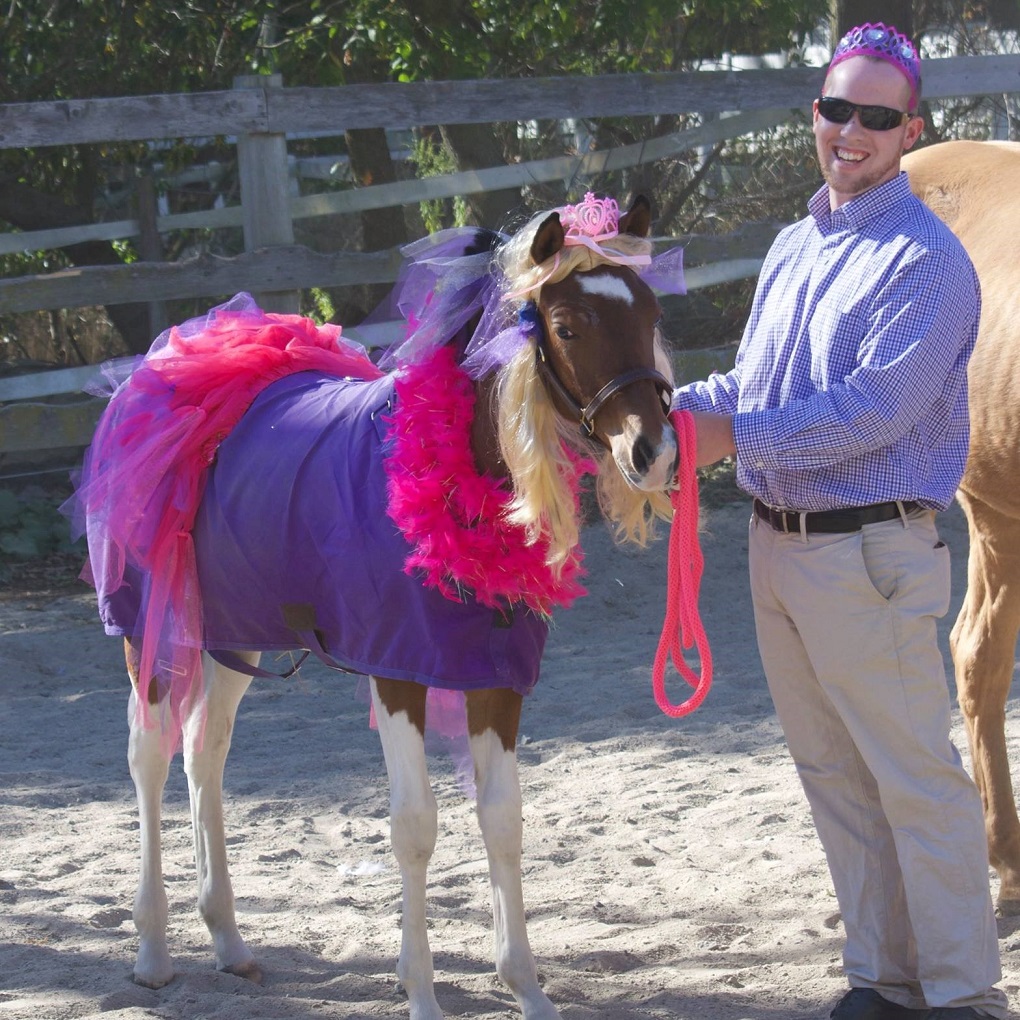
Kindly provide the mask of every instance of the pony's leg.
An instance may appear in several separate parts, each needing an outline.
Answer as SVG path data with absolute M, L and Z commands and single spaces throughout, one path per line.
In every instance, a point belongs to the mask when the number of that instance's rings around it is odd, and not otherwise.
M 402 934 L 397 973 L 409 999 L 410 1020 L 443 1020 L 434 992 L 434 971 L 427 933 L 426 910 L 426 873 L 437 839 L 437 803 L 428 778 L 424 742 L 426 688 L 416 684 L 372 677 L 372 696 L 390 784 L 391 844 L 401 872 L 402 886 Z
M 466 696 L 468 727 L 475 768 L 478 818 L 488 858 L 493 904 L 495 962 L 498 975 L 512 991 L 520 1006 L 525 1020 L 558 1020 L 560 1014 L 540 987 L 535 963 L 527 935 L 521 878 L 522 832 L 522 802 L 515 750 L 522 701 L 521 696 L 510 690 L 469 691 Z
M 1016 642 L 1020 621 L 1020 521 L 1009 518 L 960 491 L 958 498 L 968 517 L 970 540 L 967 587 L 964 602 L 950 636 L 960 708 L 966 723 L 975 780 L 982 797 L 990 862 L 1001 878 L 997 903 L 1000 914 L 1020 915 L 1020 828 L 1012 786 L 1005 739 L 1005 707 L 1014 671 Z
M 252 679 L 217 663 L 207 655 L 203 655 L 205 715 L 199 710 L 192 711 L 185 724 L 183 738 L 185 769 L 188 777 L 197 874 L 198 907 L 212 937 L 217 969 L 257 982 L 262 980 L 261 970 L 237 929 L 233 894 L 226 853 L 222 801 L 223 772 L 230 745 L 237 708 Z M 239 657 L 253 664 L 259 661 L 259 653 L 238 652 Z
M 125 641 L 125 658 L 132 685 L 128 709 L 129 736 L 128 749 L 129 770 L 135 786 L 139 816 L 140 850 L 140 874 L 133 907 L 133 918 L 139 937 L 139 946 L 134 969 L 134 981 L 145 986 L 158 989 L 173 979 L 174 971 L 166 940 L 168 907 L 162 872 L 160 831 L 162 796 L 168 774 L 171 754 L 166 748 L 158 726 L 143 727 L 139 721 L 138 698 L 148 696 L 154 712 L 159 711 L 148 691 L 142 692 L 139 687 L 138 650 L 130 641 Z

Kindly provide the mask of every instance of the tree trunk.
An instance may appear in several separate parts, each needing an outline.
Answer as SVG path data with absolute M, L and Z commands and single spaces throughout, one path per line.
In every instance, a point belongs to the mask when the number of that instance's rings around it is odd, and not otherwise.
M 89 211 L 82 207 L 62 204 L 54 200 L 54 196 L 21 184 L 9 176 L 0 180 L 0 218 L 25 231 L 52 229 L 92 223 Z M 147 304 L 139 302 L 106 306 L 107 315 L 132 353 L 145 353 L 152 341 Z M 63 248 L 63 253 L 73 266 L 115 265 L 121 262 L 110 243 L 102 241 L 88 241 Z
M 365 186 L 394 183 L 397 178 L 385 131 L 380 128 L 347 130 L 345 136 L 353 178 L 359 186 Z M 378 251 L 406 243 L 407 239 L 403 216 L 399 205 L 385 208 L 364 210 L 361 214 L 364 236 L 365 251 Z
M 476 31 L 481 38 L 483 30 L 468 0 L 414 0 L 408 5 L 415 19 L 415 36 L 422 51 L 430 53 L 429 74 L 439 80 L 453 80 L 464 76 L 451 51 L 436 46 L 435 42 L 446 30 L 454 37 L 465 31 Z M 506 165 L 506 156 L 499 144 L 490 124 L 447 124 L 439 126 L 444 142 L 454 158 L 458 171 L 471 171 Z M 464 196 L 474 225 L 496 230 L 508 227 L 511 214 L 521 207 L 521 193 L 519 187 L 476 193 Z
M 364 128 L 344 131 L 352 175 L 356 187 L 393 183 L 398 179 L 385 130 L 381 128 Z M 363 251 L 383 250 L 406 244 L 408 240 L 403 207 L 399 206 L 366 210 L 360 213 Z M 336 305 L 340 323 L 355 324 L 376 308 L 389 292 L 390 286 L 382 284 L 343 289 L 342 301 Z M 344 84 L 381 83 L 389 80 L 388 66 L 370 59 L 345 63 Z
M 366 186 L 396 182 L 397 178 L 385 131 L 381 128 L 349 129 L 345 134 L 352 175 L 358 186 Z M 380 251 L 405 244 L 408 240 L 402 206 L 366 210 L 360 213 L 364 251 Z M 341 322 L 359 322 L 384 299 L 390 288 L 384 284 L 345 289 L 345 296 L 341 312 Z
M 455 158 L 458 170 L 463 171 L 477 170 L 503 165 L 506 159 L 489 124 L 447 124 L 440 127 L 444 142 Z M 465 200 L 470 210 L 475 225 L 495 230 L 507 227 L 514 212 L 518 211 L 521 205 L 521 192 L 517 187 L 465 195 Z
M 914 39 L 914 25 L 912 0 L 832 0 L 832 48 L 843 34 L 851 28 L 869 22 L 881 22 L 887 25 L 892 25 L 909 38 Z

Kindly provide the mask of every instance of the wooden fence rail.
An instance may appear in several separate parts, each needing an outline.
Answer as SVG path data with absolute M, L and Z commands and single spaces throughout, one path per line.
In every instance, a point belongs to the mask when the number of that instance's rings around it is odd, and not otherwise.
M 233 91 L 0 105 L 0 148 L 223 135 L 272 134 L 338 135 L 348 127 L 378 126 L 390 129 L 432 123 L 484 122 L 591 116 L 610 117 L 684 111 L 712 114 L 741 113 L 695 129 L 611 150 L 411 181 L 291 199 L 291 218 L 364 210 L 619 169 L 769 127 L 807 109 L 819 88 L 823 71 L 818 68 L 788 68 L 762 71 L 723 71 L 495 81 L 470 81 L 350 86 L 316 89 L 252 86 L 250 78 Z M 1020 92 L 1020 57 L 982 56 L 929 60 L 925 70 L 925 96 L 930 99 Z M 0 234 L 0 252 L 45 250 L 83 241 L 129 238 L 139 233 L 136 221 L 126 220 L 20 234 Z M 159 231 L 242 225 L 241 206 L 158 218 Z
M 805 114 L 822 81 L 823 68 L 804 68 L 348 86 L 340 88 L 286 88 L 277 76 L 240 78 L 229 91 L 0 105 L 0 149 L 225 135 L 237 143 L 242 204 L 221 210 L 155 217 L 156 231 L 243 226 L 246 252 L 232 259 L 207 256 L 175 263 L 147 262 L 67 270 L 38 276 L 0 279 L 0 313 L 253 292 L 265 306 L 294 311 L 300 289 L 393 281 L 399 264 L 398 252 L 320 254 L 293 244 L 293 220 L 358 211 L 558 179 L 574 179 L 646 163 L 776 125 Z M 474 123 L 646 115 L 696 111 L 711 117 L 698 128 L 613 149 L 391 184 L 298 197 L 288 195 L 287 134 L 330 137 L 356 127 L 408 128 L 425 124 Z M 0 455 L 87 443 L 99 402 L 49 405 L 47 398 L 79 388 L 81 371 L 67 370 L 58 381 L 27 378 L 0 380 Z M 955 57 L 925 62 L 925 96 L 929 99 L 1020 93 L 1020 56 Z M 687 257 L 689 289 L 754 275 L 778 225 L 761 223 L 730 239 L 691 239 Z M 0 236 L 0 254 L 57 248 L 87 240 L 114 240 L 138 236 L 141 228 L 134 219 Z
M 211 92 L 0 105 L 0 147 L 9 148 L 206 136 L 269 133 L 333 136 L 351 128 L 402 128 L 434 124 L 632 116 L 693 111 L 711 113 L 778 107 L 803 108 L 817 93 L 825 70 L 816 66 L 776 69 L 632 74 L 521 79 L 371 84 L 316 88 L 267 86 Z M 929 99 L 1020 91 L 1020 61 L 1012 54 L 932 59 L 925 62 L 924 92 Z

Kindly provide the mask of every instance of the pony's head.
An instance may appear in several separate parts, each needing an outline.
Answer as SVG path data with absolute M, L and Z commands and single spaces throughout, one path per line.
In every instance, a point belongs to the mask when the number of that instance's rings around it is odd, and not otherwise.
M 567 481 L 573 471 L 563 445 L 601 460 L 597 484 L 600 505 L 621 538 L 645 544 L 656 517 L 668 519 L 672 512 L 667 491 L 674 481 L 678 448 L 675 434 L 667 418 L 672 375 L 657 326 L 662 313 L 654 293 L 633 268 L 650 262 L 650 205 L 639 196 L 626 214 L 619 216 L 615 202 L 588 195 L 584 203 L 537 216 L 496 253 L 511 296 L 525 301 L 535 324 L 528 341 L 500 371 L 497 388 L 499 444 L 515 488 L 513 518 L 533 534 L 547 537 L 552 562 L 562 561 L 577 542 L 579 525 L 574 496 Z

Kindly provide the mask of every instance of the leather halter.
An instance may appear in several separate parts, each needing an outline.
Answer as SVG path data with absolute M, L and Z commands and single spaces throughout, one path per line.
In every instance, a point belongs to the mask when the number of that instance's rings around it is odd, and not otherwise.
M 652 368 L 638 367 L 625 371 L 604 385 L 584 407 L 567 389 L 558 376 L 545 349 L 545 339 L 540 337 L 536 345 L 536 362 L 539 373 L 577 419 L 587 437 L 597 439 L 608 448 L 608 444 L 595 434 L 595 417 L 605 404 L 616 394 L 630 384 L 645 379 L 650 379 L 654 382 L 664 406 L 664 413 L 668 414 L 672 395 L 672 386 L 662 373 Z

